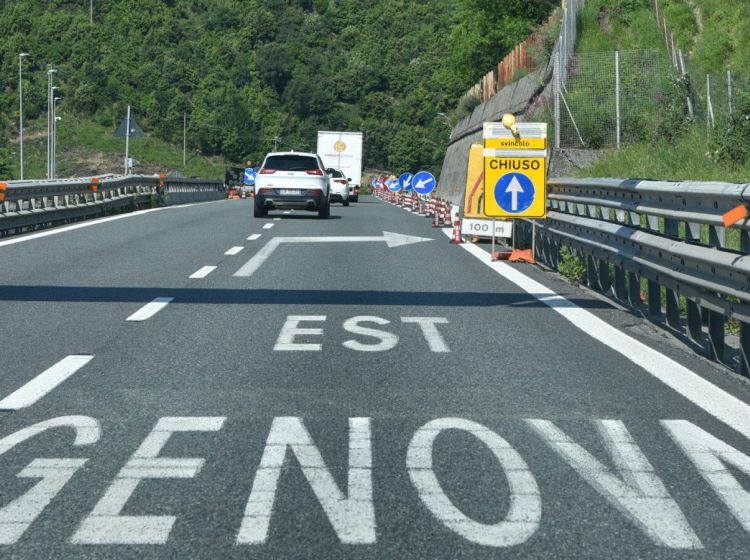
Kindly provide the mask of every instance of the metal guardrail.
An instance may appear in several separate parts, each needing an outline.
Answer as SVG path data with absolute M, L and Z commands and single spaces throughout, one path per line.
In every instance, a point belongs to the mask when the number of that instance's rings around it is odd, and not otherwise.
M 709 357 L 736 368 L 739 373 L 750 377 L 750 219 L 746 218 L 725 229 L 722 215 L 738 206 L 750 204 L 750 184 L 711 183 L 608 179 L 562 179 L 549 180 L 549 212 L 547 220 L 536 221 L 536 259 L 556 269 L 562 261 L 561 250 L 565 245 L 585 260 L 585 283 L 633 307 L 644 307 L 649 316 L 658 320 L 666 319 L 667 326 L 684 335 L 704 348 Z M 728 320 L 738 337 L 736 361 L 730 358 L 725 335 Z
M 167 205 L 220 199 L 226 195 L 223 183 L 217 180 L 166 177 L 157 175 L 101 175 L 103 176 L 45 181 L 13 181 L 0 184 L 0 236 L 18 233 L 31 229 L 37 229 L 103 215 L 108 212 L 127 208 L 135 209 L 156 204 Z

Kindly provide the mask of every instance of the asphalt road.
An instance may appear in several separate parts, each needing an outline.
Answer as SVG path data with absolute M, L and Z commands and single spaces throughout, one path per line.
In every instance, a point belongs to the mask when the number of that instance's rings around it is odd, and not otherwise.
M 297 211 L 254 220 L 250 201 L 224 201 L 138 214 L 10 244 L 0 239 L 0 544 L 1 558 L 748 558 L 750 537 L 750 385 L 694 355 L 639 319 L 528 265 L 491 265 L 480 246 L 451 246 L 444 231 L 431 228 L 428 220 L 368 197 L 348 208 L 334 206 L 330 221 Z

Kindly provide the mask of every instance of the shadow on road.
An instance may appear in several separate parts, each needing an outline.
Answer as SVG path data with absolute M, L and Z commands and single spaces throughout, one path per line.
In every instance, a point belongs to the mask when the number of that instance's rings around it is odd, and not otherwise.
M 360 290 L 343 291 L 335 290 L 242 289 L 163 288 L 93 287 L 63 286 L 21 286 L 5 285 L 0 287 L 0 302 L 60 302 L 65 303 L 88 302 L 134 302 L 147 303 L 158 297 L 174 297 L 175 303 L 192 304 L 314 305 L 411 306 L 446 307 L 570 307 L 575 306 L 592 309 L 611 309 L 610 305 L 600 300 L 578 299 L 568 300 L 560 296 L 540 295 L 541 301 L 531 294 L 514 293 L 382 291 Z

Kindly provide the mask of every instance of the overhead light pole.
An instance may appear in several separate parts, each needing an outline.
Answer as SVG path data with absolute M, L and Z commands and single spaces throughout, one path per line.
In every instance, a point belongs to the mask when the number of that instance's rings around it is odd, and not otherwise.
M 450 117 L 444 113 L 440 112 L 439 112 L 435 115 L 441 117 L 442 122 L 448 127 L 452 130 L 453 128 Z
M 53 68 L 49 68 L 47 71 L 48 81 L 48 100 L 47 123 L 47 179 L 51 179 L 51 163 L 52 141 L 51 132 L 52 134 L 53 120 L 53 106 L 52 99 L 53 95 L 52 76 L 57 70 Z
M 23 97 L 22 74 L 22 63 L 24 58 L 29 56 L 29 53 L 20 53 L 19 56 L 19 133 L 20 155 L 20 179 L 24 180 L 24 168 L 23 145 Z
M 51 171 L 52 179 L 56 179 L 56 138 L 57 122 L 62 119 L 56 115 L 56 102 L 62 98 L 60 97 L 53 97 L 53 123 L 52 146 L 52 162 Z
M 187 168 L 186 167 L 186 129 L 187 121 L 186 112 L 184 112 L 183 115 L 183 169 Z

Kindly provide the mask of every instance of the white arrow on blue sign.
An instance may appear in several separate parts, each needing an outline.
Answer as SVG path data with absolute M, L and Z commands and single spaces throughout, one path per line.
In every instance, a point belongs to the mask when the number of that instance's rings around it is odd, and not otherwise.
M 413 175 L 407 172 L 401 175 L 398 180 L 402 190 L 405 192 L 410 192 L 412 189 L 412 181 Z
M 528 209 L 533 203 L 535 196 L 535 189 L 532 181 L 525 175 L 521 173 L 509 173 L 500 177 L 497 182 L 494 191 L 494 195 L 497 203 L 505 212 L 514 213 L 522 212 Z
M 431 173 L 424 171 L 420 171 L 412 178 L 412 184 L 414 191 L 421 195 L 428 195 L 436 188 L 437 184 L 435 178 Z
M 386 181 L 386 185 L 389 191 L 394 193 L 400 191 L 401 187 L 400 182 L 396 179 L 388 179 L 390 180 Z
M 246 168 L 244 172 L 243 184 L 249 186 L 254 186 L 256 177 L 257 175 L 256 171 L 252 168 Z

